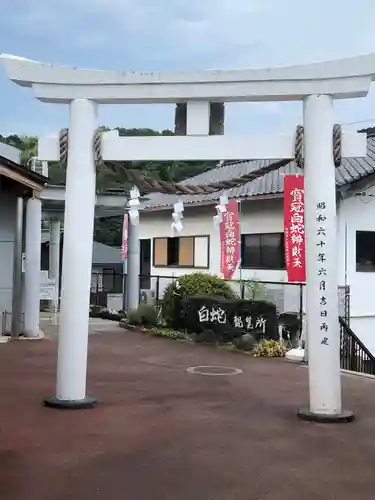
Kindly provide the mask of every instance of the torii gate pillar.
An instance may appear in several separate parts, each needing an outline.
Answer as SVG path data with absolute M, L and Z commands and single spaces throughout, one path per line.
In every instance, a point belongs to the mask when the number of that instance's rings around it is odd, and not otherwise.
M 333 99 L 327 95 L 312 95 L 304 99 L 305 159 L 305 182 L 304 180 L 306 251 L 306 312 L 307 318 L 314 318 L 314 321 L 307 321 L 310 404 L 309 408 L 301 408 L 298 413 L 301 418 L 318 422 L 349 421 L 354 417 L 352 412 L 342 410 L 340 359 L 340 339 L 337 286 L 337 240 L 336 217 L 336 187 L 332 140 L 333 130 Z
M 93 237 L 96 193 L 96 170 L 94 161 L 93 136 L 96 128 L 97 105 L 90 99 L 76 99 L 71 102 L 70 107 L 69 128 L 70 132 L 67 164 L 64 227 L 64 236 L 61 293 L 59 341 L 57 369 L 56 395 L 45 400 L 46 406 L 66 408 L 87 408 L 96 405 L 96 398 L 86 395 L 88 330 Z
M 211 71 L 192 73 L 131 73 L 60 68 L 11 56 L 2 56 L 9 77 L 19 85 L 32 87 L 36 97 L 43 102 L 70 104 L 70 125 L 65 216 L 61 312 L 56 397 L 46 399 L 46 405 L 64 408 L 81 408 L 93 406 L 96 400 L 86 396 L 86 378 L 89 298 L 95 194 L 95 170 L 93 152 L 93 140 L 96 123 L 96 104 L 143 103 L 186 103 L 189 108 L 186 137 L 119 137 L 114 131 L 103 134 L 101 143 L 103 159 L 109 161 L 185 160 L 268 159 L 294 158 L 294 135 L 259 138 L 208 136 L 208 102 L 233 102 L 299 100 L 304 102 L 305 148 L 305 201 L 307 280 L 307 320 L 309 355 L 310 406 L 297 412 L 301 418 L 323 422 L 339 422 L 352 420 L 353 413 L 341 410 L 340 356 L 337 290 L 335 172 L 333 157 L 333 99 L 365 97 L 375 76 L 375 54 L 359 57 L 304 66 L 240 71 Z M 342 133 L 342 157 L 366 156 L 366 138 L 364 134 Z M 54 137 L 39 142 L 39 159 L 58 162 L 60 156 L 58 140 Z

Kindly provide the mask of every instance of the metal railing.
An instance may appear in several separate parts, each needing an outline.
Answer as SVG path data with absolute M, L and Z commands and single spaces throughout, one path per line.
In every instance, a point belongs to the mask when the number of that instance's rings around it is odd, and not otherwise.
M 350 328 L 346 321 L 341 317 L 339 318 L 340 326 L 340 364 L 341 368 L 350 371 L 368 374 L 375 375 L 375 358 L 373 355 Z
M 108 293 L 122 293 L 123 289 L 123 280 L 124 276 L 122 273 L 118 273 L 115 269 L 109 269 L 102 272 L 93 272 L 91 275 L 91 293 L 99 293 L 103 292 Z
M 306 288 L 305 283 L 294 283 L 270 281 L 258 280 L 231 280 L 227 282 L 237 294 L 242 298 L 246 298 L 258 300 L 267 300 L 272 302 L 276 305 L 277 313 L 280 314 L 285 312 L 297 314 L 301 319 L 305 313 L 306 297 Z M 174 281 L 179 279 L 179 276 L 148 275 L 144 276 L 140 276 L 140 301 L 152 303 L 156 306 L 159 306 L 167 286 Z M 349 286 L 338 286 L 338 292 L 339 314 L 348 324 L 350 317 L 350 290 Z M 124 277 L 124 291 L 126 288 L 126 274 Z
M 90 300 L 90 305 L 96 305 L 105 307 L 107 306 L 108 294 L 122 294 L 124 289 L 123 290 L 124 280 L 124 274 L 116 272 L 113 268 L 113 270 L 106 270 L 100 273 L 98 272 L 93 272 L 91 275 Z
M 306 288 L 305 283 L 294 283 L 258 280 L 231 280 L 227 282 L 240 297 L 258 300 L 267 300 L 276 304 L 277 314 L 289 313 L 297 315 L 302 322 L 306 309 Z M 91 283 L 91 304 L 96 305 L 107 306 L 107 294 L 121 294 L 126 288 L 126 276 L 115 271 L 108 271 L 101 273 L 93 273 Z M 179 276 L 147 275 L 140 275 L 140 302 L 147 302 L 159 307 L 165 291 L 168 285 L 179 278 Z M 338 293 L 339 315 L 350 325 L 350 286 L 338 286 Z

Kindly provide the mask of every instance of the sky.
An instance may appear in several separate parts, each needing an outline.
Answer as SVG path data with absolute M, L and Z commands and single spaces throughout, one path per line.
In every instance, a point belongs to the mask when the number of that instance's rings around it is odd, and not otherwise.
M 375 2 L 371 0 L 192 0 L 12 0 L 3 4 L 0 19 L 0 52 L 65 66 L 135 71 L 166 70 L 244 69 L 303 64 L 354 56 L 375 52 Z M 68 124 L 68 106 L 42 103 L 34 98 L 30 89 L 21 88 L 8 80 L 4 71 L 0 67 L 0 134 L 41 135 L 55 133 Z M 301 103 L 276 103 L 227 104 L 226 109 L 225 134 L 267 133 L 290 133 L 295 125 L 301 122 Z M 120 105 L 99 107 L 99 124 L 111 127 L 146 127 L 162 130 L 174 126 L 174 107 L 170 105 Z M 372 90 L 367 98 L 335 102 L 335 120 L 349 128 L 360 128 L 375 124 L 375 81 Z

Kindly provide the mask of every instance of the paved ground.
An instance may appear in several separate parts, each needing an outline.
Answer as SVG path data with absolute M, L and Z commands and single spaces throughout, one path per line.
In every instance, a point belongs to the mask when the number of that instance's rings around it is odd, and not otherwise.
M 59 315 L 54 316 L 51 314 L 42 313 L 40 319 L 40 327 L 46 337 L 54 339 L 57 338 L 59 327 Z M 111 332 L 120 330 L 117 326 L 117 322 L 110 320 L 103 319 L 99 318 L 89 318 L 89 333 L 92 334 L 104 332 Z
M 96 409 L 74 412 L 46 409 L 39 402 L 53 391 L 56 345 L 52 340 L 11 342 L 0 346 L 1 435 L 0 454 L 0 497 L 9 500 L 91 500 L 96 499 L 119 500 L 373 500 L 375 485 L 374 463 L 375 449 L 375 381 L 347 376 L 343 377 L 346 406 L 357 411 L 358 419 L 353 424 L 335 425 L 312 424 L 298 420 L 295 415 L 296 406 L 307 401 L 307 370 L 280 360 L 249 359 L 245 356 L 121 331 L 90 336 L 89 391 L 103 401 Z M 186 368 L 195 365 L 227 365 L 244 369 L 242 374 L 230 377 L 211 377 L 187 374 Z

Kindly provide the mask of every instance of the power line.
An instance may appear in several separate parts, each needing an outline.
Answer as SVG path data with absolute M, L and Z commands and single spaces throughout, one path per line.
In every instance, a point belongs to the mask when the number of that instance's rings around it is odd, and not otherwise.
M 363 120 L 354 121 L 341 123 L 343 125 L 359 124 L 361 123 L 374 122 L 375 124 L 375 117 L 371 118 L 370 118 Z

